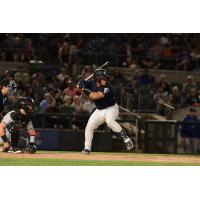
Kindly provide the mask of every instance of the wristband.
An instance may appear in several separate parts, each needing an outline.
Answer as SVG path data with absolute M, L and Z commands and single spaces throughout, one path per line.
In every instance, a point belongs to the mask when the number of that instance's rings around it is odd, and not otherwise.
M 1 136 L 1 137 L 4 143 L 8 142 L 8 139 L 6 135 L 5 135 Z

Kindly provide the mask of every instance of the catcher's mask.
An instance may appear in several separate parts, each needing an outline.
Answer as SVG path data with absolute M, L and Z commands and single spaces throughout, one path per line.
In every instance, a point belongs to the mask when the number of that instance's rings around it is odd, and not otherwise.
M 13 80 L 4 79 L 0 81 L 0 85 L 2 89 L 3 86 L 8 88 L 9 90 L 9 91 L 8 95 L 11 96 L 15 93 L 16 93 L 17 87 L 17 85 L 15 81 Z
M 27 114 L 31 114 L 34 110 L 34 108 L 35 104 L 33 99 L 28 97 L 20 97 L 18 100 L 18 109 L 24 109 L 26 113 Z
M 7 86 L 9 89 L 9 94 L 7 95 L 11 96 L 15 95 L 13 94 L 16 93 L 17 89 L 17 85 L 15 81 L 13 80 L 11 80 Z

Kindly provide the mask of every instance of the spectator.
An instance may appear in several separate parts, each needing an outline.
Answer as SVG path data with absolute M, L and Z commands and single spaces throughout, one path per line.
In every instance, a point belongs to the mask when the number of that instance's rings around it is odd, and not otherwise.
M 23 37 L 16 36 L 18 37 L 15 37 L 13 49 L 13 60 L 16 61 L 24 61 L 25 59 L 25 54 L 24 49 L 25 45 L 24 42 Z
M 141 68 L 143 68 L 152 69 L 156 67 L 157 65 L 156 61 L 154 61 L 149 55 L 147 56 L 142 59 Z
M 198 152 L 198 146 L 200 135 L 200 122 L 196 115 L 196 109 L 194 108 L 190 108 L 189 111 L 189 113 L 184 117 L 182 126 L 181 131 L 180 130 L 182 140 L 181 143 L 183 147 L 185 152 L 188 153 L 197 154 Z
M 83 69 L 81 74 L 83 79 L 84 79 L 90 76 L 93 72 L 92 67 L 90 65 L 86 65 Z
M 34 92 L 34 96 L 33 100 L 34 99 L 36 103 L 37 106 L 43 97 L 44 90 L 45 86 L 44 87 L 45 83 L 43 79 L 40 79 L 40 77 L 35 75 L 33 75 L 31 79 L 32 79 L 31 82 L 31 87 L 33 88 Z
M 169 44 L 165 44 L 164 47 L 163 51 L 162 52 L 162 56 L 165 58 L 169 58 L 174 56 L 174 54 L 170 45 Z
M 137 76 L 133 76 L 133 78 L 132 78 L 127 86 L 131 88 L 131 91 L 135 90 L 134 91 L 138 90 L 140 86 L 139 82 L 139 78 Z
M 29 38 L 27 40 L 26 38 L 25 52 L 26 60 L 29 61 L 33 59 L 35 59 L 35 50 L 33 46 L 32 40 Z
M 193 90 L 193 88 L 197 90 L 198 88 L 197 83 L 195 81 L 193 76 L 192 75 L 188 75 L 187 78 L 186 82 L 183 84 L 183 94 L 184 96 L 188 96 L 191 90 L 192 88 Z
M 161 74 L 160 77 L 160 79 L 158 83 L 157 84 L 157 88 L 160 87 L 162 87 L 164 92 L 167 92 L 169 95 L 170 91 L 170 86 L 166 81 L 166 75 L 165 74 Z
M 5 70 L 3 75 L 5 79 L 12 80 L 13 78 L 11 74 L 12 73 L 7 70 Z
M 155 44 L 151 47 L 150 47 L 148 51 L 148 56 L 149 54 L 151 58 L 156 61 L 159 61 L 162 54 L 163 48 L 163 46 L 161 44 L 161 39 L 159 39 L 161 38 L 157 39 Z
M 150 87 L 154 87 L 155 85 L 155 80 L 154 76 L 150 74 L 148 68 L 145 68 L 143 73 L 140 77 L 140 86 L 143 87 L 147 86 Z
M 66 95 L 67 95 L 71 97 L 74 97 L 77 93 L 77 89 L 75 83 L 73 81 L 69 81 L 68 83 L 68 87 L 63 90 L 64 97 Z
M 27 83 L 30 79 L 30 76 L 25 67 L 21 66 L 19 67 L 19 71 L 15 73 L 14 78 L 16 82 L 21 82 L 23 85 L 26 81 Z
M 191 64 L 190 66 L 191 62 L 190 64 L 191 60 L 191 57 L 188 51 L 187 50 L 183 50 L 179 53 L 178 57 L 179 55 L 179 62 L 177 66 L 176 67 L 177 69 L 186 71 L 191 70 Z
M 60 46 L 58 54 L 59 60 L 62 66 L 68 66 L 69 60 L 70 47 L 68 43 L 68 42 L 65 41 L 61 47 Z
M 92 113 L 96 107 L 93 101 L 84 94 L 83 93 L 80 97 L 80 101 L 83 106 L 83 111 L 87 112 L 88 113 Z
M 137 61 L 132 58 L 132 57 L 128 57 L 127 60 L 127 64 L 128 68 L 133 70 L 134 71 L 138 70 L 139 67 L 138 66 L 136 62 Z
M 172 89 L 172 93 L 169 95 L 167 103 L 172 106 L 176 108 L 176 109 L 181 107 L 182 103 L 182 98 L 181 93 L 178 87 L 176 86 L 175 85 Z
M 42 112 L 46 112 L 48 108 L 48 111 L 53 110 L 55 110 L 50 108 L 54 108 L 56 106 L 56 102 L 53 96 L 49 93 L 45 93 L 44 98 L 40 103 L 40 111 Z
M 192 59 L 194 60 L 198 60 L 199 62 L 200 56 L 200 44 L 198 44 L 198 46 L 196 48 L 192 50 L 191 54 L 190 54 Z
M 64 89 L 68 88 L 72 80 L 70 76 L 68 76 L 70 75 L 66 76 L 63 82 L 60 86 L 60 90 L 64 90 Z
M 66 78 L 69 78 L 69 75 L 67 73 L 67 69 L 63 67 L 63 68 L 60 69 L 60 73 L 57 75 L 57 79 L 61 82 L 59 83 L 63 83 Z
M 112 73 L 112 74 L 110 78 L 110 80 L 113 86 L 124 86 L 128 83 L 127 82 L 125 78 L 121 72 L 119 72 L 116 68 Z
M 55 95 L 54 95 L 56 102 L 56 106 L 58 109 L 59 110 L 60 110 L 63 104 L 63 94 L 61 90 L 59 89 L 58 88 L 55 92 Z
M 77 113 L 83 110 L 83 105 L 82 105 L 80 100 L 80 96 L 76 95 L 73 97 L 73 104 L 72 104 L 74 108 L 75 106 L 76 113 Z
M 75 113 L 75 108 L 73 104 L 73 98 L 71 96 L 65 95 L 63 99 L 63 103 L 65 103 L 61 106 L 61 110 L 59 110 L 63 113 L 67 113 L 71 114 Z
M 67 118 L 63 118 L 61 121 L 62 124 L 64 128 L 70 128 L 77 129 L 78 127 L 76 125 L 76 115 L 75 111 L 76 111 L 74 106 L 73 103 L 73 98 L 67 95 L 65 95 L 63 99 L 63 103 L 64 103 L 61 107 L 60 112 L 63 113 L 67 114 Z
M 166 112 L 166 109 L 164 105 L 157 103 L 161 100 L 164 102 L 166 102 L 168 98 L 168 96 L 167 92 L 165 92 L 163 87 L 162 86 L 161 84 L 156 90 L 156 92 L 153 97 L 154 100 L 156 104 L 157 109 L 157 113 L 159 113 L 161 115 L 165 116 Z
M 194 88 L 193 87 L 190 91 L 190 92 L 186 99 L 186 104 L 189 106 L 200 106 L 200 99 L 196 89 Z

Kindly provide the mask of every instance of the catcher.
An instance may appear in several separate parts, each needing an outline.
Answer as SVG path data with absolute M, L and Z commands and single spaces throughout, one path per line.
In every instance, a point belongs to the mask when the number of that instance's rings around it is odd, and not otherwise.
M 13 110 L 7 113 L 3 118 L 0 124 L 0 142 L 3 146 L 3 152 L 14 153 L 20 153 L 25 152 L 30 153 L 34 153 L 36 152 L 35 139 L 35 132 L 31 119 L 34 108 L 34 101 L 30 98 L 26 97 L 22 97 L 18 99 L 17 106 L 16 110 Z M 28 141 L 24 138 L 20 136 L 20 131 L 22 128 L 26 128 L 30 136 L 30 140 Z

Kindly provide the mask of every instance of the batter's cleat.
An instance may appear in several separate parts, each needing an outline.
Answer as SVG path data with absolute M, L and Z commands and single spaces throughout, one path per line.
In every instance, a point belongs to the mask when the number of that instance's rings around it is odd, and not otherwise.
M 23 151 L 21 149 L 17 148 L 13 148 L 9 150 L 8 149 L 8 153 L 12 153 L 17 154 L 23 153 Z
M 82 154 L 86 155 L 90 155 L 90 150 L 86 149 L 85 148 L 82 152 Z
M 130 150 L 134 148 L 134 146 L 132 142 L 129 137 L 125 139 L 124 142 L 126 144 L 127 150 Z

